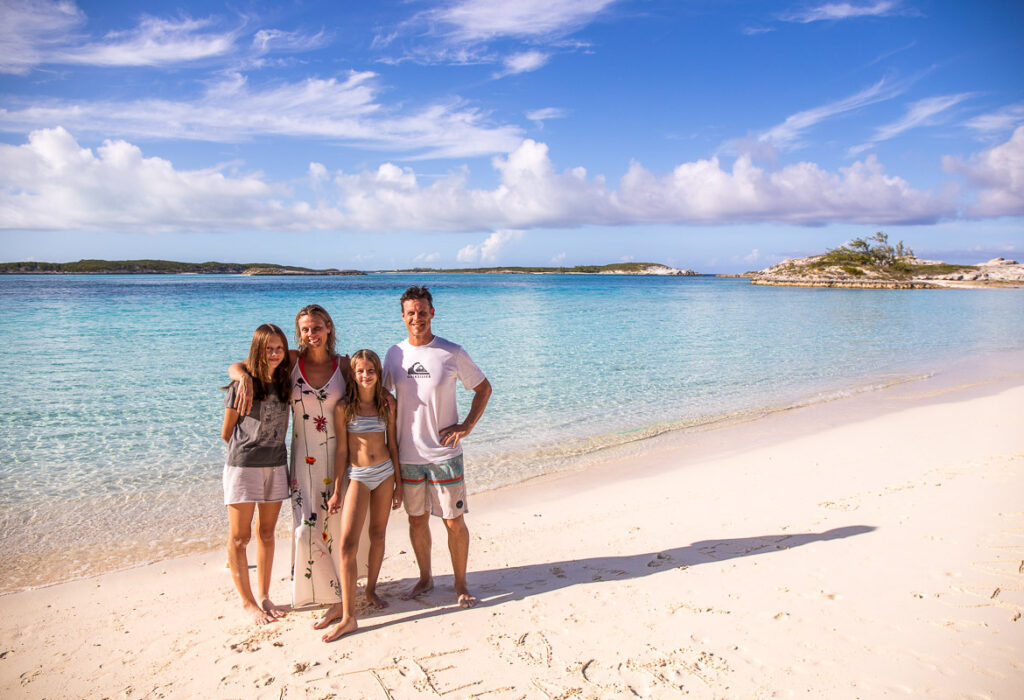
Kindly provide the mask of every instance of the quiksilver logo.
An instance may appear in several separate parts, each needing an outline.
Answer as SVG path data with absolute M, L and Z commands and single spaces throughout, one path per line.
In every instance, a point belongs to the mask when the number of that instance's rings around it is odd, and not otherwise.
M 415 378 L 429 378 L 430 374 L 420 362 L 415 362 L 407 369 L 407 376 Z

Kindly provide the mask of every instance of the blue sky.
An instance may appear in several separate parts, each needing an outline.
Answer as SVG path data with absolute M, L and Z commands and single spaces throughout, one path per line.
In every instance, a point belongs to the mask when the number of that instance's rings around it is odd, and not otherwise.
M 155 2 L 0 0 L 0 260 L 68 261 L 83 258 L 260 261 L 319 267 L 386 269 L 415 266 L 570 265 L 646 259 L 710 273 L 759 269 L 787 257 L 812 254 L 881 229 L 924 256 L 963 263 L 1024 254 L 1024 3 L 1014 0 L 971 3 L 906 0 L 733 2 L 728 0 L 408 0 L 404 2 Z

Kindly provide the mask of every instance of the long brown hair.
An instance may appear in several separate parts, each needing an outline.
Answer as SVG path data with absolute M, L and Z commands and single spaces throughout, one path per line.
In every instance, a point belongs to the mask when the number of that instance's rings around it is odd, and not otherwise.
M 272 394 L 276 394 L 282 401 L 288 403 L 291 386 L 289 371 L 289 355 L 288 342 L 285 334 L 278 326 L 268 323 L 259 326 L 254 332 L 248 357 L 245 363 L 246 368 L 253 379 L 253 400 L 261 400 Z M 284 358 L 272 371 L 267 361 L 266 353 L 269 342 L 275 337 L 283 344 Z
M 295 318 L 295 325 L 296 341 L 299 354 L 304 354 L 307 348 L 302 339 L 299 327 L 299 319 L 305 316 L 318 316 L 325 322 L 328 327 L 327 349 L 329 356 L 333 358 L 336 354 L 335 347 L 336 336 L 335 329 L 335 325 L 329 313 L 321 306 L 317 304 L 311 304 L 300 309 Z
M 355 379 L 355 363 L 359 360 L 369 361 L 377 374 L 377 381 L 374 393 L 374 404 L 378 417 L 386 423 L 388 418 L 388 406 L 383 387 L 382 365 L 378 355 L 370 349 L 360 349 L 351 355 L 349 377 L 346 383 L 346 394 L 343 400 L 344 406 L 344 416 L 346 425 L 357 413 L 360 400 L 359 396 L 358 385 Z

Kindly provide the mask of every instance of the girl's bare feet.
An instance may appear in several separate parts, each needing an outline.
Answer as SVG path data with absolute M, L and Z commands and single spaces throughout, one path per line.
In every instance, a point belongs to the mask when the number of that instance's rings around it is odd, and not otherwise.
M 264 611 L 275 619 L 282 617 L 285 613 L 286 609 L 273 603 L 268 597 L 264 597 L 262 601 L 261 606 Z
M 346 634 L 356 631 L 358 627 L 356 620 L 351 618 L 344 619 L 330 631 L 322 636 L 323 642 L 330 642 L 335 640 Z
M 366 590 L 365 596 L 368 603 L 377 609 L 383 609 L 388 607 L 389 603 L 385 600 L 377 596 L 376 592 L 372 590 Z
M 322 629 L 334 621 L 342 618 L 343 612 L 342 604 L 339 602 L 332 605 L 313 625 L 313 629 Z
M 268 624 L 277 618 L 253 603 L 249 603 L 244 606 L 244 608 L 247 612 L 252 615 L 255 624 L 260 625 Z

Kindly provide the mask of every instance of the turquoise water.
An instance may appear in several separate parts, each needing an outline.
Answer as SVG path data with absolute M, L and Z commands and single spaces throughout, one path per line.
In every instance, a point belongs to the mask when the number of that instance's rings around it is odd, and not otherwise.
M 0 520 L 6 569 L 0 592 L 219 545 L 225 520 L 220 498 L 222 391 L 228 363 L 245 357 L 253 328 L 269 320 L 293 335 L 294 313 L 306 303 L 322 303 L 334 316 L 343 353 L 367 346 L 381 354 L 404 335 L 397 299 L 408 284 L 427 283 L 435 294 L 435 333 L 465 346 L 496 388 L 485 417 L 466 445 L 471 488 L 480 491 L 592 460 L 602 449 L 660 431 L 685 428 L 723 417 L 823 400 L 916 376 L 967 355 L 1024 349 L 1024 289 L 917 290 L 913 291 L 813 289 L 752 286 L 740 278 L 546 275 L 373 275 L 354 277 L 122 276 L 0 276 L 0 340 L 7 351 L 0 365 L 0 384 L 7 393 L 0 421 Z

